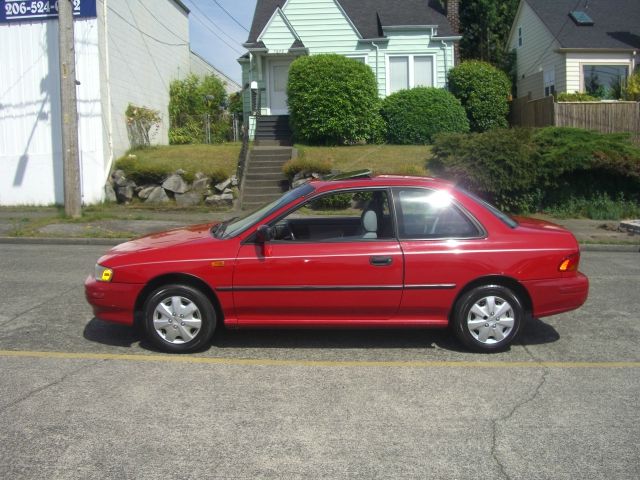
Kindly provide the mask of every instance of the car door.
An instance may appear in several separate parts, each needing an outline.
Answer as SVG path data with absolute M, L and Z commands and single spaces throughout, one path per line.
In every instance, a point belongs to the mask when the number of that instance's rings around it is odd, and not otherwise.
M 313 200 L 295 211 L 270 223 L 275 238 L 263 245 L 251 238 L 241 246 L 234 269 L 233 294 L 235 309 L 239 325 L 307 325 L 340 324 L 376 325 L 389 319 L 396 313 L 402 296 L 403 258 L 399 243 L 395 237 L 388 205 L 389 194 L 386 190 L 370 191 L 366 190 L 333 193 Z M 376 228 L 367 230 L 362 224 L 364 218 L 370 219 L 376 209 Z
M 464 287 L 468 281 L 481 275 L 486 269 L 477 252 L 487 240 L 483 227 L 446 192 L 422 188 L 398 187 L 393 192 L 398 224 L 398 234 L 405 261 L 404 285 L 405 289 L 398 315 L 410 321 L 418 321 L 435 325 L 446 325 L 450 309 L 460 289 Z

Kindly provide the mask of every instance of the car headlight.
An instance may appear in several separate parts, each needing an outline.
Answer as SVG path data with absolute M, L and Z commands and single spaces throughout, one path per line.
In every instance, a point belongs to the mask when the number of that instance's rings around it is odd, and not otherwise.
M 96 264 L 95 269 L 95 279 L 98 281 L 106 282 L 110 282 L 111 281 L 113 276 L 113 272 L 110 268 L 104 267 L 98 264 Z

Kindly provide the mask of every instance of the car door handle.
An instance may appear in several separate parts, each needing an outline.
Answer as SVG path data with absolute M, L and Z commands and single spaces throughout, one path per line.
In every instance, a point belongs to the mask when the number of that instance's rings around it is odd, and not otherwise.
M 371 257 L 370 258 L 370 264 L 374 266 L 388 266 L 392 264 L 394 260 L 390 257 L 378 256 L 373 256 Z

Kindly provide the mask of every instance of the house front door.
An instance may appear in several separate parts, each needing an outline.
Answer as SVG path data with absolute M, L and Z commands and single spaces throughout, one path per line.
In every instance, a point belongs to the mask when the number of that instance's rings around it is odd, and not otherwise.
M 288 74 L 291 61 L 289 60 L 278 60 L 269 62 L 269 101 L 270 113 L 273 115 L 284 115 L 288 114 L 287 95 L 287 90 Z

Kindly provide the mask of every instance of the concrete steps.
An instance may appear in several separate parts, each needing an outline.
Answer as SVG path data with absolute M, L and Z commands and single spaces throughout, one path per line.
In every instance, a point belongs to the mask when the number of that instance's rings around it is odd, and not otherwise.
M 268 116 L 259 116 L 257 120 L 255 136 L 255 146 L 288 146 L 292 145 L 292 134 L 289 125 L 289 115 L 270 115 Z
M 280 197 L 288 188 L 288 181 L 282 171 L 283 165 L 292 157 L 292 148 L 279 146 L 270 147 L 256 146 L 250 151 L 243 183 L 242 194 L 242 209 L 253 209 L 259 207 Z

